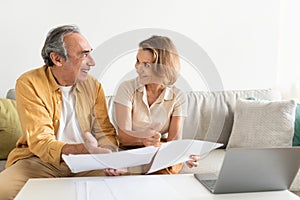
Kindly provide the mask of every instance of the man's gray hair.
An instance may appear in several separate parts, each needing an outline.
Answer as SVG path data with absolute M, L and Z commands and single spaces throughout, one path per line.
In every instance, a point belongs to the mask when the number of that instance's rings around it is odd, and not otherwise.
M 74 25 L 64 25 L 50 30 L 47 36 L 46 40 L 42 49 L 41 54 L 45 64 L 48 66 L 53 66 L 54 64 L 51 59 L 50 57 L 50 53 L 53 52 L 57 53 L 61 56 L 66 60 L 68 60 L 68 55 L 67 50 L 64 43 L 64 36 L 69 33 L 80 33 L 80 31 L 78 27 Z

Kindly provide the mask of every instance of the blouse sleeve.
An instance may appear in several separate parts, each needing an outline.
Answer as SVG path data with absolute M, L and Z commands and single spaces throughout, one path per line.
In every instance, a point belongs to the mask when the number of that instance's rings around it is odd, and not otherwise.
M 175 102 L 174 109 L 172 115 L 173 116 L 180 116 L 187 117 L 187 97 L 185 93 L 179 90 L 178 90 Z
M 121 83 L 118 89 L 113 102 L 121 104 L 131 109 L 132 109 L 132 99 L 134 91 L 134 89 L 130 81 L 126 81 L 122 83 Z

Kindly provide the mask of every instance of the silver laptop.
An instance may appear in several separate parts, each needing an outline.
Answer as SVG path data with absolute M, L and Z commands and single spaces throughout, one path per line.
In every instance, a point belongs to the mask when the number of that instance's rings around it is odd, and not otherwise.
M 300 147 L 291 147 L 289 148 L 254 148 L 250 149 L 246 148 L 234 148 L 226 150 L 224 161 L 218 176 L 209 174 L 194 174 L 195 177 L 210 191 L 215 194 L 227 193 L 246 192 L 272 191 L 277 190 L 285 190 L 289 188 L 300 167 Z

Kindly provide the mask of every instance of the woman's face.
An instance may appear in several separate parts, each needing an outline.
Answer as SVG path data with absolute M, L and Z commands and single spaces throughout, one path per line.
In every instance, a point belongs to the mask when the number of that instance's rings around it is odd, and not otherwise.
M 139 76 L 139 81 L 140 83 L 145 85 L 148 84 L 162 84 L 162 78 L 154 74 L 153 70 L 154 64 L 153 65 L 154 59 L 153 53 L 148 50 L 139 49 L 136 58 L 137 58 L 135 66 L 137 72 Z

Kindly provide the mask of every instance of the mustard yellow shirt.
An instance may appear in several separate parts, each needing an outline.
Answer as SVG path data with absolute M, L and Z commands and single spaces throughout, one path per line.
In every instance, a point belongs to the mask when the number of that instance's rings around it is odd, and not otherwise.
M 6 167 L 10 166 L 19 159 L 35 156 L 39 157 L 42 161 L 50 163 L 55 165 L 59 165 L 61 161 L 61 150 L 65 143 L 56 139 L 56 136 L 60 122 L 60 117 L 62 105 L 62 93 L 60 88 L 51 72 L 50 67 L 44 66 L 27 72 L 19 77 L 16 83 L 16 98 L 17 108 L 22 128 L 23 134 L 16 143 L 16 148 L 11 151 L 7 160 Z M 118 143 L 116 137 L 116 132 L 110 121 L 107 110 L 105 96 L 102 86 L 94 77 L 88 76 L 87 80 L 82 82 L 77 83 L 74 87 L 73 92 L 75 96 L 75 108 L 76 114 L 82 133 L 89 132 L 93 133 L 98 141 L 98 145 L 110 148 L 116 151 L 118 147 Z

